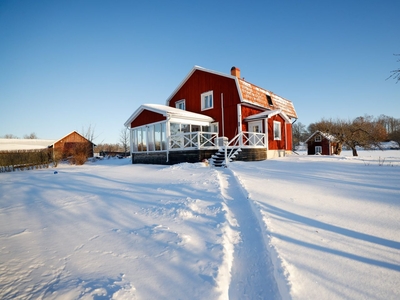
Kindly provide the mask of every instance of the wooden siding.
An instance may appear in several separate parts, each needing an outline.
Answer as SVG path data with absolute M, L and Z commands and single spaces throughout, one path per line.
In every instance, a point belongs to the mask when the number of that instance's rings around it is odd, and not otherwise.
M 185 99 L 186 110 L 193 112 L 198 113 L 212 117 L 215 121 L 219 123 L 219 135 L 222 136 L 222 130 L 223 126 L 222 121 L 221 94 L 223 92 L 224 116 L 224 134 L 231 140 L 237 133 L 237 104 L 240 103 L 240 100 L 235 81 L 235 79 L 221 76 L 200 70 L 196 70 L 171 99 L 169 103 L 170 107 L 175 107 L 175 103 L 180 100 Z M 213 109 L 201 110 L 201 94 L 209 91 L 213 91 Z
M 143 110 L 131 123 L 131 128 L 137 127 L 153 123 L 158 122 L 165 121 L 166 119 L 166 117 L 161 114 L 147 110 Z
M 286 143 L 285 138 L 286 140 L 285 125 L 285 121 L 280 115 L 276 115 L 271 117 L 268 119 L 268 131 L 269 147 L 267 147 L 271 150 L 277 150 L 286 149 Z M 273 132 L 274 126 L 274 121 L 279 121 L 281 124 L 281 140 L 274 140 L 274 130 Z
M 75 131 L 70 134 L 66 136 L 54 143 L 54 150 L 56 150 L 63 154 L 61 156 L 65 157 L 70 155 L 76 147 L 83 145 L 88 148 L 88 157 L 93 157 L 93 143 L 88 140 L 84 137 Z

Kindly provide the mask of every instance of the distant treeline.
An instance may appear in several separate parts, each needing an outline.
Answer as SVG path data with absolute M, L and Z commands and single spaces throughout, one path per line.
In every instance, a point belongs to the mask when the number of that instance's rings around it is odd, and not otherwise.
M 0 151 L 0 172 L 9 172 L 19 170 L 23 170 L 43 168 L 47 168 L 52 161 L 52 149 L 40 149 L 38 150 L 18 150 Z

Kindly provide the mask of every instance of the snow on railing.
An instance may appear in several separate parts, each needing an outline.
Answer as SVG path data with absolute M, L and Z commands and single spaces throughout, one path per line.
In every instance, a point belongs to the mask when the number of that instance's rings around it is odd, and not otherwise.
M 186 133 L 181 133 L 174 135 L 170 136 L 169 141 L 170 145 L 169 150 L 193 149 L 217 148 L 217 143 L 218 133 L 202 132 L 188 132 Z
M 221 146 L 217 144 L 218 133 L 202 132 L 188 132 L 186 133 L 180 133 L 173 135 L 169 137 L 169 150 L 195 149 L 217 148 Z M 264 133 L 246 132 L 241 132 L 235 136 L 227 145 L 228 148 L 247 147 L 266 147 L 266 137 Z
M 245 132 L 240 132 L 229 142 L 227 146 L 230 147 L 266 147 L 266 140 L 265 133 Z

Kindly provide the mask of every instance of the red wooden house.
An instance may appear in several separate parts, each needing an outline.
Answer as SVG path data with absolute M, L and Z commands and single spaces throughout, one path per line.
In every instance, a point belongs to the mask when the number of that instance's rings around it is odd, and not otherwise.
M 331 135 L 320 131 L 315 131 L 305 142 L 307 145 L 307 154 L 310 155 L 332 155 L 335 153 L 335 149 L 337 145 L 337 142 L 335 138 Z
M 213 157 L 218 151 L 222 152 L 222 146 L 227 145 L 227 157 L 235 155 L 237 160 L 262 160 L 272 157 L 283 156 L 292 151 L 292 120 L 296 119 L 297 115 L 292 102 L 246 81 L 240 77 L 240 70 L 233 66 L 230 74 L 224 74 L 195 66 L 178 86 L 166 101 L 166 105 L 146 104 L 140 106 L 124 124 L 130 129 L 132 163 L 147 163 L 170 164 L 182 162 L 196 162 Z

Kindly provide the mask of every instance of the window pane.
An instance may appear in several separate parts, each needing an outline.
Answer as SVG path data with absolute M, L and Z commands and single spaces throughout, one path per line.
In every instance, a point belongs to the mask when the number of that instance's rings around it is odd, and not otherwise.
M 180 124 L 176 123 L 171 123 L 170 126 L 170 135 L 175 135 L 179 133 L 180 129 Z
M 161 143 L 162 145 L 161 150 L 166 150 L 167 148 L 167 144 L 166 127 L 166 123 L 162 123 L 161 126 Z
M 147 133 L 148 141 L 147 139 L 148 150 L 150 151 L 154 151 L 154 125 L 151 125 L 147 127 Z
M 132 147 L 132 152 L 134 152 L 138 151 L 137 133 L 137 129 L 133 129 L 131 132 Z
M 142 139 L 141 146 L 142 144 L 142 150 L 140 151 L 147 151 L 147 139 L 146 128 L 143 127 L 141 131 Z
M 161 150 L 161 123 L 154 125 L 154 133 L 155 139 L 154 137 L 155 146 L 155 150 Z
M 190 124 L 181 124 L 181 131 L 185 133 L 190 132 L 191 132 L 190 128 Z

